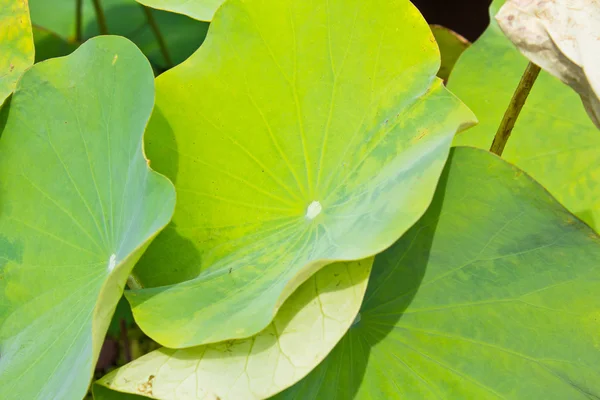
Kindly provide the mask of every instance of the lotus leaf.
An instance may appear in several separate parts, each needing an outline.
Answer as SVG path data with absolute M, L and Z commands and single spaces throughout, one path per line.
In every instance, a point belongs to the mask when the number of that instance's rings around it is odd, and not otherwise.
M 458 147 L 454 149 L 431 206 L 421 220 L 392 247 L 376 257 L 364 302 L 356 322 L 324 362 L 302 381 L 272 400 L 371 399 L 375 400 L 402 399 L 410 400 L 435 399 L 587 399 L 600 397 L 600 312 L 600 268 L 600 238 L 586 225 L 566 210 L 537 183 L 519 169 L 482 150 Z
M 98 383 L 117 391 L 153 396 L 165 400 L 169 399 L 178 400 L 216 398 L 223 400 L 263 399 L 275 394 L 297 382 L 319 364 L 346 332 L 358 313 L 365 292 L 373 258 L 356 262 L 332 264 L 317 272 L 288 298 L 269 327 L 251 338 L 231 341 L 179 350 L 163 348 L 146 355 L 102 378 Z M 106 394 L 95 386 L 96 400 L 119 398 L 118 393 Z
M 24 71 L 34 63 L 34 49 L 32 31 L 27 0 L 0 0 L 0 107 L 14 89 L 17 81 Z
M 430 202 L 455 132 L 473 123 L 475 117 L 434 77 L 439 68 L 439 52 L 427 23 L 408 0 L 331 0 L 325 4 L 321 0 L 227 1 L 215 15 L 205 43 L 191 58 L 157 78 L 157 104 L 149 125 L 146 146 L 154 168 L 172 178 L 179 196 L 173 222 L 146 252 L 134 271 L 143 289 L 127 292 L 137 324 L 150 336 L 166 347 L 181 348 L 252 336 L 265 329 L 288 296 L 320 268 L 335 261 L 361 260 L 387 248 L 423 214 Z M 364 57 L 375 47 L 375 57 Z
M 503 153 L 504 158 L 520 167 L 543 185 L 569 209 L 597 230 L 600 230 L 600 134 L 588 117 L 577 95 L 557 79 L 542 70 L 517 120 L 515 127 Z M 493 17 L 490 26 L 481 38 L 463 53 L 456 65 L 447 86 L 473 109 L 480 121 L 479 125 L 457 136 L 454 143 L 458 145 L 468 145 L 489 149 L 501 120 L 528 62 L 503 34 Z M 503 4 L 503 0 L 497 0 L 492 3 L 491 12 L 492 17 Z
M 105 36 L 89 40 L 71 55 L 36 64 L 23 75 L 8 107 L 4 107 L 2 117 L 5 121 L 0 142 L 0 322 L 0 399 L 82 399 L 87 390 L 106 331 L 131 269 L 151 240 L 169 221 L 174 209 L 175 195 L 173 186 L 167 179 L 149 168 L 142 149 L 142 137 L 153 107 L 153 76 L 149 63 L 132 43 L 121 37 Z

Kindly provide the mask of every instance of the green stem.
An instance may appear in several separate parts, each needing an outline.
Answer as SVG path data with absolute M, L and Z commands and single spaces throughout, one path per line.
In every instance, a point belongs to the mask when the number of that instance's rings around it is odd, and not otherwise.
M 490 151 L 500 156 L 501 156 L 523 106 L 540 71 L 540 67 L 530 62 L 525 71 L 506 111 L 493 141 Z
M 164 59 L 166 63 L 166 67 L 170 69 L 173 65 L 173 63 L 164 39 L 161 33 L 158 25 L 152 13 L 151 9 L 147 7 L 142 5 L 145 14 L 148 22 L 157 40 L 160 49 Z
M 95 8 L 96 17 L 100 34 L 104 35 L 108 34 L 108 30 L 106 21 L 104 13 L 100 3 L 100 0 L 93 0 L 94 10 Z
M 82 12 L 83 0 L 76 0 L 76 14 L 75 18 L 76 24 L 76 41 L 77 43 L 81 43 L 82 39 Z

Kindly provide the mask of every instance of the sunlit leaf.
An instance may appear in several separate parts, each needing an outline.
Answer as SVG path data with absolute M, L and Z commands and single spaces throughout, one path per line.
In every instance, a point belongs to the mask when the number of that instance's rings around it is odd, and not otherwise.
M 394 245 L 376 258 L 364 301 L 357 321 L 324 362 L 296 386 L 274 398 L 278 400 L 367 399 L 375 400 L 402 399 L 408 400 L 439 399 L 590 399 L 600 397 L 600 268 L 600 238 L 588 227 L 562 207 L 538 184 L 518 169 L 487 152 L 470 148 L 455 148 L 452 154 L 431 206 L 421 220 Z
M 585 111 L 578 96 L 569 88 L 557 79 L 542 71 L 534 86 L 520 115 L 502 156 L 527 172 L 543 185 L 569 209 L 596 229 L 600 230 L 600 148 L 600 136 L 596 127 L 592 124 Z M 465 51 L 456 65 L 447 86 L 472 108 L 480 121 L 479 125 L 457 136 L 454 144 L 469 145 L 489 149 L 501 120 L 528 62 L 505 36 L 492 17 L 491 25 L 481 38 Z M 491 13 L 494 16 L 504 1 L 497 0 L 492 4 Z
M 26 68 L 30 67 L 34 61 L 34 50 L 32 32 L 27 0 L 0 0 L 0 107 L 4 103 L 5 99 L 11 94 L 15 87 L 17 81 Z
M 497 15 L 496 19 L 504 32 L 526 57 L 570 86 L 579 93 L 590 116 L 596 125 L 600 128 L 600 2 L 593 0 L 540 0 L 534 1 L 508 0 Z
M 174 209 L 175 195 L 173 187 L 166 178 L 150 170 L 142 150 L 142 136 L 153 106 L 153 75 L 147 60 L 131 42 L 120 37 L 105 36 L 88 41 L 71 55 L 35 65 L 23 75 L 8 108 L 4 106 L 2 119 L 6 119 L 0 144 L 0 322 L 0 399 L 82 399 L 86 392 L 110 320 L 131 269 L 151 240 L 168 222 Z
M 222 400 L 263 399 L 277 393 L 298 381 L 318 365 L 347 331 L 357 314 L 364 295 L 373 258 L 356 262 L 334 264 L 324 268 L 307 281 L 288 298 L 269 327 L 254 337 L 179 350 L 161 349 L 146 355 L 102 378 L 98 383 L 117 391 L 147 395 L 165 400 L 169 399 L 178 400 L 217 398 Z M 119 399 L 118 393 L 106 394 L 100 390 L 95 400 Z
M 439 54 L 428 25 L 408 0 L 331 0 L 233 1 L 225 2 L 213 20 L 207 41 L 189 60 L 157 78 L 157 105 L 148 129 L 146 147 L 155 168 L 170 177 L 176 185 L 178 200 L 173 223 L 160 235 L 135 269 L 142 285 L 151 288 L 127 293 L 136 321 L 149 336 L 168 347 L 187 347 L 251 336 L 266 328 L 285 299 L 314 272 L 333 261 L 364 259 L 388 247 L 422 215 L 430 201 L 456 131 L 473 123 L 473 115 L 434 77 L 439 67 Z M 364 56 L 374 50 L 375 57 Z
M 211 21 L 216 11 L 225 0 L 135 0 L 142 4 L 154 8 L 186 15 L 192 18 L 202 21 Z

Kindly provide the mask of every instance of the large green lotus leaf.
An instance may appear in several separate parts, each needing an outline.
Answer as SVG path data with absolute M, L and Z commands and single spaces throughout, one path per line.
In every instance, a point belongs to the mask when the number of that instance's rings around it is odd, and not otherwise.
M 17 81 L 24 71 L 34 63 L 34 48 L 31 24 L 29 13 L 28 4 L 26 0 L 0 0 L 0 105 L 1 107 L 5 100 L 13 91 Z
M 144 5 L 154 8 L 186 15 L 192 18 L 202 21 L 211 21 L 216 11 L 225 0 L 135 0 Z
M 35 62 L 43 61 L 48 59 L 67 55 L 74 51 L 77 47 L 77 44 L 67 41 L 54 33 L 43 28 L 33 26 L 33 35 L 35 47 Z
M 140 5 L 134 0 L 101 0 L 100 2 L 105 14 L 109 34 L 116 34 L 127 37 L 135 43 L 153 63 L 162 67 L 168 66 L 164 59 L 152 30 Z M 183 61 L 199 47 L 205 37 L 208 25 L 180 15 L 153 10 L 153 14 L 166 44 L 173 62 L 177 64 Z M 76 19 L 76 0 L 29 0 L 30 4 L 33 23 L 50 31 L 70 41 L 75 41 Z M 97 22 L 92 0 L 84 0 L 82 8 L 82 20 L 83 40 L 99 34 Z
M 600 230 L 600 136 L 597 129 L 590 120 L 578 96 L 560 81 L 543 71 L 534 85 L 531 93 L 520 115 L 502 157 L 517 165 L 541 183 L 569 209 L 597 230 Z M 501 120 L 528 62 L 502 33 L 495 20 L 491 18 L 491 25 L 481 38 L 462 55 L 455 67 L 447 86 L 471 107 L 481 122 L 478 126 L 456 137 L 455 144 L 468 145 L 489 149 Z M 495 15 L 504 0 L 496 0 L 491 6 L 491 14 Z
M 106 36 L 89 40 L 71 55 L 36 64 L 23 75 L 10 103 L 3 111 L 5 122 L 0 143 L 0 322 L 0 399 L 81 399 L 85 394 L 110 320 L 131 269 L 151 240 L 168 222 L 174 209 L 175 195 L 172 184 L 164 177 L 150 170 L 142 150 L 142 136 L 153 107 L 153 75 L 147 60 L 131 42 L 119 37 Z
M 102 378 L 98 383 L 117 391 L 151 396 L 166 400 L 209 399 L 218 398 L 222 400 L 263 399 L 275 394 L 297 382 L 319 364 L 344 335 L 357 315 L 365 292 L 373 258 L 360 261 L 332 264 L 320 270 L 295 291 L 284 303 L 271 324 L 259 334 L 248 339 L 242 339 L 178 350 L 164 348 L 148 354 Z M 101 389 L 95 400 L 120 398 L 118 393 L 106 394 Z
M 157 78 L 157 105 L 149 126 L 146 146 L 155 167 L 175 181 L 179 197 L 173 223 L 158 239 L 135 269 L 141 284 L 149 289 L 127 292 L 137 322 L 151 337 L 167 347 L 186 347 L 252 336 L 266 328 L 285 299 L 312 274 L 330 262 L 367 258 L 387 248 L 422 215 L 429 203 L 456 131 L 473 122 L 474 116 L 434 77 L 440 65 L 437 47 L 426 22 L 408 0 L 347 1 L 298 0 L 227 2 L 217 12 L 204 45 L 190 59 Z
M 278 396 L 276 400 L 299 399 L 409 399 L 594 399 L 600 397 L 600 268 L 600 238 L 586 225 L 567 211 L 538 184 L 520 170 L 489 153 L 477 149 L 460 147 L 453 150 L 430 209 L 418 223 L 388 250 L 376 257 L 366 295 L 357 321 L 323 363 L 297 385 Z

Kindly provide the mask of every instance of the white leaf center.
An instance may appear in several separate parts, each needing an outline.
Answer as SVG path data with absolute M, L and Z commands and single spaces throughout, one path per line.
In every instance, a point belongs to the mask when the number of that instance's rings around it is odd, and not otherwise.
M 115 268 L 116 264 L 116 254 L 112 254 L 110 257 L 108 265 L 108 271 L 111 272 Z
M 307 219 L 312 220 L 320 214 L 322 210 L 322 207 L 319 201 L 313 201 L 308 207 L 306 213 L 306 217 Z

